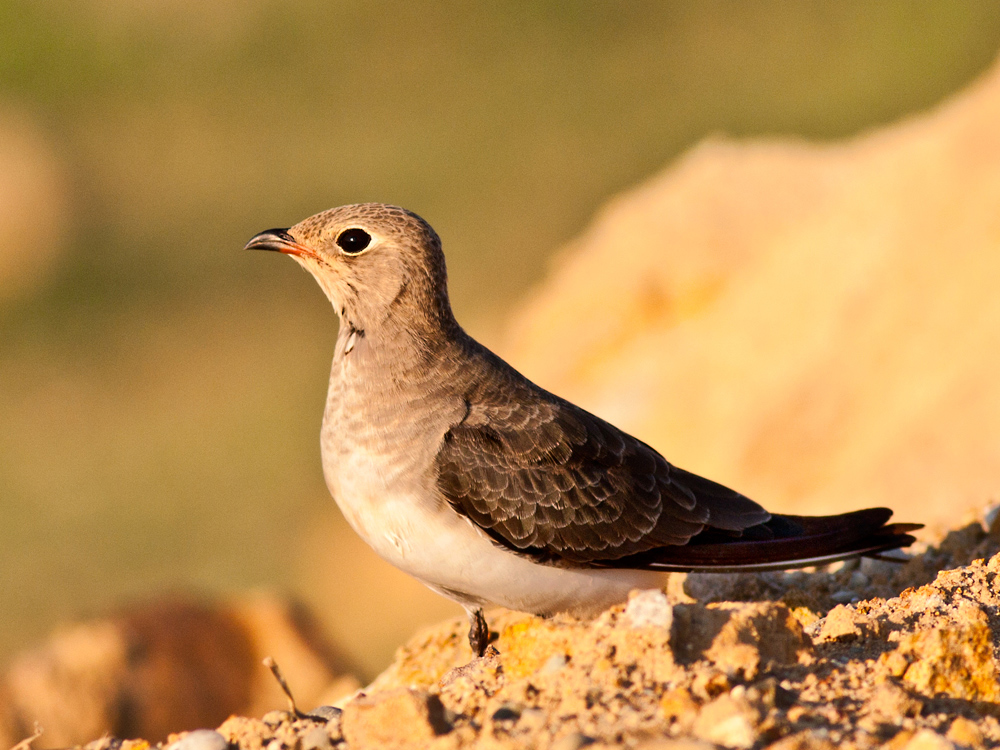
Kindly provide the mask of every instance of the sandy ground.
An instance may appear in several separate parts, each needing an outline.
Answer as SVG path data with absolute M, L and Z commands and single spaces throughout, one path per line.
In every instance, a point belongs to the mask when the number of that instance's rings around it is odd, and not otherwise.
M 1000 676 L 995 650 L 1000 619 L 1000 601 L 995 580 L 1000 570 L 1000 523 L 995 509 L 929 544 L 920 544 L 904 563 L 862 559 L 817 572 L 673 577 L 667 589 L 639 592 L 588 623 L 565 617 L 546 619 L 500 610 L 488 614 L 496 638 L 486 656 L 471 660 L 464 619 L 449 620 L 416 634 L 397 654 L 395 662 L 366 689 L 299 718 L 286 711 L 273 711 L 260 718 L 231 717 L 214 732 L 173 735 L 164 745 L 176 750 L 328 750 L 332 748 L 604 748 L 896 748 L 908 750 L 993 747 L 1000 743 Z M 145 750 L 147 742 L 100 739 L 87 746 L 88 750 Z

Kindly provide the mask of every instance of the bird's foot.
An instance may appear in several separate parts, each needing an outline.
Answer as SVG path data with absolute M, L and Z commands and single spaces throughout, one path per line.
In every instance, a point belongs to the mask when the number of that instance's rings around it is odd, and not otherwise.
M 468 615 L 470 624 L 469 635 L 468 634 L 470 646 L 473 652 L 477 657 L 481 657 L 485 655 L 489 644 L 491 635 L 481 607 L 474 610 L 468 609 Z

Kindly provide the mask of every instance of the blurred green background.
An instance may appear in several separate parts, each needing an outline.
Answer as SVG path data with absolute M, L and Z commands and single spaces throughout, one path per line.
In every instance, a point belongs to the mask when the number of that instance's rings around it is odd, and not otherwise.
M 438 3 L 235 0 L 4 0 L 0 5 L 0 565 L 0 662 L 65 618 L 85 616 L 162 590 L 237 591 L 254 586 L 279 586 L 305 597 L 370 676 L 415 625 L 457 610 L 376 565 L 333 512 L 319 464 L 318 434 L 336 321 L 314 281 L 286 258 L 240 252 L 249 236 L 338 204 L 372 200 L 402 204 L 428 218 L 445 241 L 455 313 L 474 335 L 498 345 L 505 317 L 532 283 L 542 279 L 549 257 L 610 197 L 655 173 L 687 147 L 713 131 L 740 136 L 791 134 L 824 139 L 848 136 L 934 104 L 988 67 L 1000 47 L 1000 4 L 989 0 L 961 2 L 551 2 Z

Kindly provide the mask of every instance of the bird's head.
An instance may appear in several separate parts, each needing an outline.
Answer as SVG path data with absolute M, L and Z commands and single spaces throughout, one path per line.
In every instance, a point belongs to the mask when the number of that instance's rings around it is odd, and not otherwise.
M 439 238 L 429 224 L 415 214 L 399 207 L 375 203 L 364 203 L 333 208 L 310 217 L 287 229 L 270 229 L 256 235 L 246 244 L 246 249 L 271 250 L 289 255 L 313 275 L 335 308 L 342 321 L 359 330 L 371 329 L 394 317 L 408 327 L 428 325 L 438 328 L 451 325 L 453 320 L 447 295 L 446 267 Z

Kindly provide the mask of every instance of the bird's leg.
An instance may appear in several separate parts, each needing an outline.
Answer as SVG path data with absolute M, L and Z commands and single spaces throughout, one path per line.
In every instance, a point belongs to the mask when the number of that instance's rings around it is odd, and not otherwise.
M 481 657 L 485 654 L 490 638 L 490 634 L 488 626 L 484 616 L 482 608 L 467 608 L 470 627 L 468 636 L 470 645 L 473 652 L 477 657 Z

